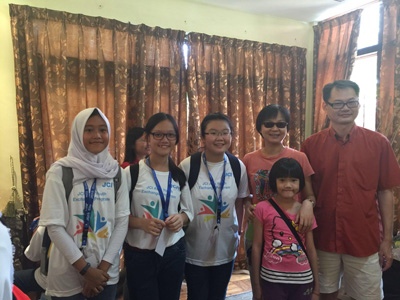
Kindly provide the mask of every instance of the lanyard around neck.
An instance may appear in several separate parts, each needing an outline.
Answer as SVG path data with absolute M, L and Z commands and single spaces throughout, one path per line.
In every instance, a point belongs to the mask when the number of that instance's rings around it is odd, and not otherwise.
M 221 223 L 222 203 L 222 192 L 224 187 L 225 181 L 225 172 L 227 160 L 224 154 L 224 163 L 223 172 L 221 177 L 220 188 L 220 193 L 218 197 L 218 195 L 216 187 L 215 182 L 208 167 L 206 158 L 205 153 L 205 152 L 202 153 L 203 161 L 207 169 L 209 177 L 209 179 L 215 194 L 215 198 L 217 199 L 217 226 Z
M 85 195 L 84 217 L 84 223 L 82 235 L 82 245 L 81 249 L 87 246 L 87 242 L 88 234 L 90 223 L 90 219 L 93 206 L 94 197 L 96 188 L 96 179 L 94 179 L 89 194 L 89 191 L 88 186 L 86 182 L 87 181 L 83 182 Z
M 170 200 L 171 191 L 172 187 L 172 183 L 171 172 L 169 171 L 168 181 L 167 194 L 165 199 L 164 194 L 159 182 L 155 171 L 150 165 L 150 162 L 148 157 L 146 161 L 149 167 L 152 171 L 153 177 L 156 184 L 157 189 L 159 193 L 160 198 L 162 205 L 164 222 L 168 217 L 168 211 Z

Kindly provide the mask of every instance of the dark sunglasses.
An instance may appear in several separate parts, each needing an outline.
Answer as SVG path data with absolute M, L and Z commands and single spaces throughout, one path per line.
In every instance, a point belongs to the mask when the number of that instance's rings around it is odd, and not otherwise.
M 278 128 L 282 129 L 283 128 L 287 127 L 288 123 L 286 122 L 264 122 L 263 125 L 267 128 L 273 128 L 275 126 Z

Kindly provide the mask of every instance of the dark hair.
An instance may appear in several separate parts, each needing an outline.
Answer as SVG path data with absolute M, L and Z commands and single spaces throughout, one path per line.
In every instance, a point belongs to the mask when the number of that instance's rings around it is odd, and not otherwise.
M 342 90 L 348 88 L 352 88 L 355 92 L 358 97 L 360 89 L 359 86 L 355 82 L 348 80 L 337 80 L 332 83 L 326 84 L 323 89 L 323 100 L 327 103 L 331 96 L 331 92 L 333 88 L 340 89 Z
M 160 112 L 155 114 L 150 117 L 144 129 L 145 133 L 149 136 L 151 133 L 154 127 L 156 126 L 161 122 L 167 120 L 171 122 L 173 126 L 176 136 L 176 140 L 175 145 L 178 144 L 179 140 L 179 132 L 177 124 L 174 118 L 169 114 Z
M 225 121 L 228 125 L 232 134 L 232 136 L 234 132 L 232 123 L 229 117 L 222 113 L 219 112 L 215 113 L 211 113 L 209 114 L 205 117 L 204 118 L 201 123 L 201 135 L 203 139 L 205 136 L 205 131 L 207 127 L 208 124 L 212 121 L 216 120 L 220 120 Z
M 155 114 L 150 117 L 144 129 L 145 133 L 149 136 L 151 133 L 154 127 L 155 127 L 161 122 L 167 120 L 171 122 L 173 126 L 176 136 L 176 141 L 175 145 L 178 144 L 179 140 L 179 132 L 177 124 L 174 118 L 169 114 L 160 112 Z M 171 177 L 176 181 L 178 181 L 181 187 L 185 186 L 186 182 L 186 177 L 184 173 L 181 169 L 176 166 L 171 157 L 169 157 L 169 169 L 171 173 Z
M 258 132 L 262 135 L 261 133 L 261 129 L 262 125 L 265 121 L 269 119 L 276 118 L 280 112 L 288 124 L 287 126 L 287 130 L 289 130 L 290 120 L 290 114 L 288 110 L 284 107 L 276 104 L 272 104 L 274 105 L 269 105 L 263 108 L 259 113 L 256 120 L 256 128 Z
M 140 127 L 135 127 L 128 130 L 126 138 L 125 151 L 125 157 L 124 161 L 126 162 L 133 163 L 136 159 L 136 149 L 134 148 L 136 141 L 142 137 L 144 133 L 144 128 Z
M 95 108 L 91 114 L 88 119 L 89 119 L 95 116 L 100 116 L 101 117 L 99 112 L 97 108 Z
M 298 161 L 292 158 L 282 158 L 275 162 L 270 171 L 269 176 L 269 185 L 272 191 L 275 193 L 277 192 L 277 188 L 276 181 L 279 178 L 286 178 L 290 177 L 299 179 L 300 182 L 299 187 L 299 193 L 303 189 L 305 184 L 305 180 L 303 170 L 301 166 Z

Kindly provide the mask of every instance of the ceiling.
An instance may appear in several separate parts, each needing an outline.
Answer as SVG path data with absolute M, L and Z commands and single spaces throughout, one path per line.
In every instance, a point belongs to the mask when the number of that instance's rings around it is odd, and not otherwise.
M 264 14 L 301 21 L 312 22 L 324 20 L 331 17 L 349 12 L 368 3 L 377 2 L 376 0 L 305 0 L 186 0 L 194 2 L 230 9 L 255 14 L 263 15 Z

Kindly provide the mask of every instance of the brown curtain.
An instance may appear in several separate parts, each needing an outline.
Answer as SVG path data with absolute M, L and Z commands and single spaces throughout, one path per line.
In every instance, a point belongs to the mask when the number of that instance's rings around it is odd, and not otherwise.
M 188 155 L 196 152 L 200 146 L 200 122 L 209 112 L 221 112 L 227 114 L 231 119 L 234 127 L 235 135 L 232 144 L 231 151 L 240 157 L 262 147 L 262 140 L 255 128 L 255 121 L 260 109 L 269 104 L 281 104 L 290 110 L 292 120 L 288 140 L 289 146 L 298 149 L 304 138 L 305 111 L 306 49 L 228 38 L 196 33 L 189 33 L 188 38 L 189 53 L 188 66 L 188 88 L 189 106 Z
M 304 139 L 305 113 L 306 54 L 306 49 L 261 43 L 195 33 L 190 33 L 188 37 L 189 54 L 188 65 L 187 86 L 189 101 L 188 155 L 198 151 L 200 144 L 200 121 L 210 112 L 221 112 L 226 114 L 231 118 L 234 128 L 235 134 L 232 144 L 231 151 L 240 157 L 262 147 L 262 140 L 255 128 L 255 121 L 258 114 L 263 107 L 269 104 L 279 104 L 289 108 L 291 115 L 291 126 L 287 140 L 290 147 L 299 149 L 301 143 Z M 246 267 L 246 258 L 242 238 L 235 263 L 235 269 L 242 269 Z
M 181 81 L 183 70 L 182 44 L 185 36 L 184 32 L 123 23 L 118 21 L 73 14 L 26 6 L 10 5 L 11 24 L 15 64 L 16 94 L 23 193 L 25 206 L 29 213 L 29 218 L 36 217 L 39 213 L 46 172 L 54 161 L 66 155 L 70 136 L 70 126 L 75 115 L 84 108 L 97 106 L 108 116 L 112 129 L 110 145 L 110 152 L 122 163 L 124 153 L 126 127 L 143 126 L 149 116 L 156 112 L 162 111 L 171 113 L 176 119 L 180 127 L 183 143 L 186 143 L 187 103 Z M 182 157 L 182 147 L 174 154 L 178 162 Z
M 357 41 L 359 33 L 360 19 L 362 10 L 357 10 L 348 14 L 326 21 L 321 22 L 314 26 L 314 73 L 313 77 L 314 99 L 314 117 L 313 132 L 315 133 L 329 126 L 329 122 L 322 107 L 323 101 L 322 94 L 322 90 L 325 85 L 336 80 L 349 79 L 351 74 L 355 58 L 355 53 L 357 49 Z
M 399 163 L 400 163 L 400 0 L 383 0 L 383 21 L 382 44 L 382 48 L 380 60 L 380 78 L 378 88 L 377 115 L 377 123 L 376 127 L 378 131 L 387 136 L 391 143 Z M 397 188 L 395 200 L 395 206 L 396 224 L 394 229 L 400 230 L 399 219 L 400 221 L 400 205 L 399 207 L 400 192 Z

